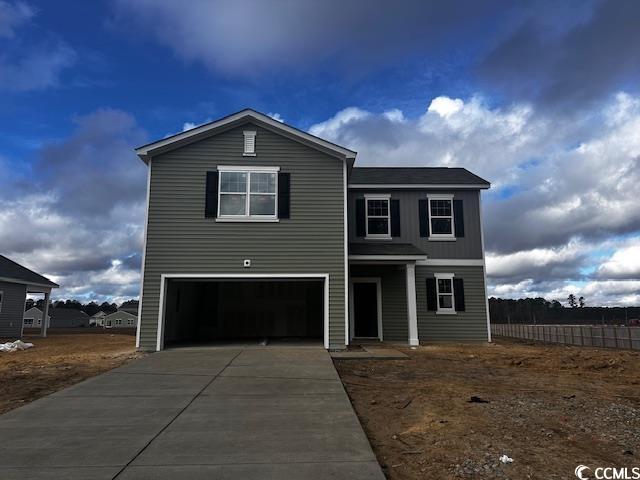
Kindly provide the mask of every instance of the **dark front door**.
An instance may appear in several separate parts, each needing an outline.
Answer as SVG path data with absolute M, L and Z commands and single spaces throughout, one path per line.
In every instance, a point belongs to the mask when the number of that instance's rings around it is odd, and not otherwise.
M 362 338 L 377 338 L 378 336 L 377 284 L 370 282 L 354 282 L 353 286 L 354 322 L 354 336 Z

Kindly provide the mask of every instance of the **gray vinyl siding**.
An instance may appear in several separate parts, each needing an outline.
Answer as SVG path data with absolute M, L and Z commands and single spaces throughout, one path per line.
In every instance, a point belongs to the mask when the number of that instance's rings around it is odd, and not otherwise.
M 369 191 L 357 189 L 348 191 L 349 213 L 349 241 L 355 243 L 385 242 L 410 243 L 415 245 L 426 253 L 430 259 L 482 259 L 482 254 L 479 203 L 479 190 L 457 190 L 453 191 L 433 190 L 388 190 L 378 189 Z M 420 231 L 418 205 L 419 199 L 425 199 L 429 193 L 436 194 L 453 194 L 455 199 L 463 200 L 465 236 L 454 241 L 430 241 L 424 237 L 420 237 Z M 400 203 L 400 213 L 401 235 L 390 240 L 366 240 L 365 238 L 356 236 L 355 217 L 355 198 L 363 198 L 365 194 L 377 194 L 375 193 L 390 194 L 392 199 L 398 199 Z
M 155 350 L 159 303 L 161 274 L 198 273 L 204 274 L 291 273 L 321 273 L 330 275 L 329 310 L 329 342 L 331 348 L 345 348 L 345 318 L 343 161 L 260 127 L 247 124 L 152 158 L 151 164 L 150 193 L 143 288 L 140 347 L 147 350 Z M 276 166 L 291 174 L 290 217 L 277 223 L 223 223 L 204 217 L 206 171 L 215 171 L 218 165 L 247 166 Z M 244 129 L 256 130 L 256 157 L 246 157 L 242 155 Z M 242 259 L 251 259 L 251 268 L 243 268 Z
M 487 325 L 486 302 L 483 267 L 437 267 L 417 266 L 416 271 L 416 288 L 419 338 L 421 342 L 454 341 L 488 341 Z M 465 312 L 459 312 L 454 315 L 438 315 L 435 311 L 427 311 L 426 288 L 426 278 L 433 277 L 433 273 L 454 273 L 455 277 L 463 279 L 465 296 Z
M 391 342 L 407 343 L 408 339 L 407 301 L 406 290 L 406 278 L 405 267 L 401 265 L 371 266 L 359 265 L 352 265 L 350 268 L 350 275 L 352 278 L 357 277 L 377 277 L 381 278 L 383 340 Z
M 136 328 L 137 322 L 137 318 L 136 316 L 123 311 L 118 311 L 104 317 L 105 320 L 111 320 L 112 323 L 111 328 Z M 116 320 L 122 320 L 122 325 L 116 325 Z M 133 324 L 129 325 L 129 320 L 133 320 Z
M 2 292 L 2 303 L 0 307 L 0 337 L 19 338 L 22 333 L 22 327 L 26 294 L 26 285 L 4 282 L 0 282 L 0 292 Z

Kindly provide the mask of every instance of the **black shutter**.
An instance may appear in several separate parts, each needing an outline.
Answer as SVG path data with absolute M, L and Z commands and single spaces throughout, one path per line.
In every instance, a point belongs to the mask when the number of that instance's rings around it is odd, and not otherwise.
M 401 237 L 400 218 L 400 201 L 397 199 L 390 200 L 391 232 L 391 237 Z
M 215 218 L 217 215 L 218 189 L 218 172 L 216 171 L 206 172 L 206 181 L 205 204 L 205 218 Z
M 465 236 L 464 227 L 463 202 L 462 200 L 453 200 L 454 226 L 455 224 L 455 236 L 461 238 Z
M 365 198 L 356 199 L 356 237 L 366 237 L 366 227 L 365 204 Z
M 282 219 L 286 219 L 290 218 L 290 173 L 278 173 L 278 218 Z
M 454 278 L 453 281 L 454 298 L 455 304 L 455 309 L 457 312 L 461 312 L 465 311 L 465 307 L 464 288 L 463 279 L 459 278 Z
M 432 311 L 437 311 L 437 301 L 436 282 L 436 278 L 427 278 L 426 281 L 427 310 Z
M 419 202 L 419 219 L 420 237 L 429 237 L 429 229 L 428 206 L 428 199 L 420 199 Z

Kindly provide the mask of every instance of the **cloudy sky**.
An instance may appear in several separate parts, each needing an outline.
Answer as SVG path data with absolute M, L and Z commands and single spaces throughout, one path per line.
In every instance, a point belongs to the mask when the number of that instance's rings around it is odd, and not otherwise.
M 0 0 L 0 252 L 59 281 L 58 297 L 118 301 L 138 295 L 146 170 L 132 152 L 134 147 L 249 106 L 358 151 L 358 165 L 465 166 L 493 183 L 483 202 L 490 294 L 503 297 L 542 296 L 564 300 L 569 293 L 584 295 L 590 305 L 640 304 L 640 2 L 634 1 L 407 1 L 396 4 L 385 0 L 307 1 L 112 0 L 103 2 Z

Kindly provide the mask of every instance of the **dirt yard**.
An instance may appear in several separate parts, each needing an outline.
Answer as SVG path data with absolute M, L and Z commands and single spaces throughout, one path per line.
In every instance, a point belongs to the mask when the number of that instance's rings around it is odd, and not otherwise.
M 640 352 L 526 343 L 504 339 L 490 345 L 447 345 L 400 349 L 411 357 L 407 360 L 339 360 L 335 362 L 346 388 L 387 477 L 393 479 L 447 479 L 470 478 L 531 479 L 575 479 L 574 470 L 580 463 L 593 468 L 600 466 L 640 466 Z M 498 460 L 503 453 L 512 458 L 514 463 L 504 464 Z
M 34 343 L 34 348 L 11 353 L 0 353 L 0 384 L 2 388 L 0 395 L 0 414 L 81 381 L 114 368 L 141 354 L 135 352 L 135 336 L 128 334 L 81 333 L 63 334 L 53 333 L 46 338 L 24 336 L 23 341 Z

